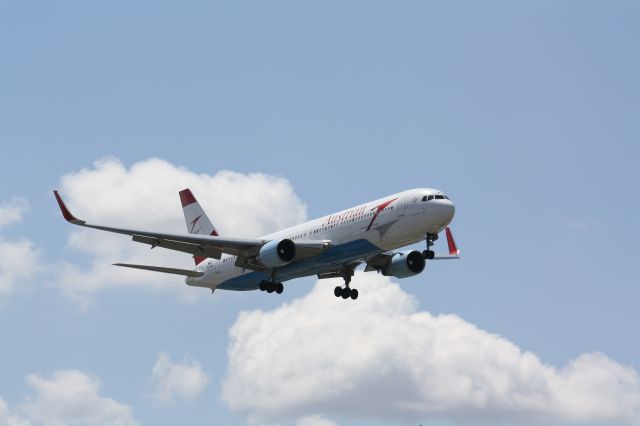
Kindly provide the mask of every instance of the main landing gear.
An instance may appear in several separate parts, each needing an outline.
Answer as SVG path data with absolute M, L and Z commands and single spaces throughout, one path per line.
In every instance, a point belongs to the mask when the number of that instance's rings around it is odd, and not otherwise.
M 349 284 L 350 284 L 351 279 L 350 275 L 346 274 L 344 278 L 345 279 L 345 283 L 344 287 L 337 286 L 334 290 L 334 295 L 339 298 L 340 296 L 344 299 L 350 298 L 354 300 L 358 299 L 358 290 L 350 288 Z
M 434 251 L 430 249 L 435 243 L 435 242 L 438 238 L 438 234 L 433 234 L 427 233 L 426 236 L 426 244 L 427 248 L 423 252 L 423 256 L 424 258 L 429 260 L 434 259 L 435 255 Z
M 353 289 L 347 286 L 343 287 L 337 286 L 334 290 L 334 295 L 337 297 L 341 297 L 344 299 L 348 299 L 349 297 L 354 300 L 358 298 L 358 291 L 357 289 Z
M 270 293 L 277 292 L 275 293 L 280 294 L 283 292 L 284 288 L 283 283 L 279 282 L 270 281 L 262 280 L 259 285 L 259 289 L 262 291 L 267 291 L 265 292 Z

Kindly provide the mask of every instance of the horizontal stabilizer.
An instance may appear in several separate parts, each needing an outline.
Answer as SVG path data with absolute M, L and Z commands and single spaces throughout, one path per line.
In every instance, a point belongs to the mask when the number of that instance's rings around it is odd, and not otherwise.
M 204 273 L 199 271 L 173 268 L 162 267 L 143 265 L 129 264 L 119 263 L 115 263 L 114 266 L 118 266 L 131 268 L 145 270 L 167 273 L 172 274 L 181 275 L 191 277 L 200 277 L 204 275 Z

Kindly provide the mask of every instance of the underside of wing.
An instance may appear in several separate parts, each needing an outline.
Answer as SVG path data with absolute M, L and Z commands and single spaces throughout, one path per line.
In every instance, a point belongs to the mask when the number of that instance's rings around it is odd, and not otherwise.
M 354 276 L 355 270 L 362 262 L 358 260 L 347 263 L 347 264 L 338 267 L 334 270 L 329 272 L 324 272 L 317 274 L 318 279 L 342 278 Z
M 191 277 L 200 277 L 204 275 L 203 272 L 191 270 L 163 267 L 143 265 L 131 264 L 119 263 L 115 263 L 114 266 L 118 266 L 136 269 L 167 273 L 171 274 L 180 275 Z
M 317 255 L 330 248 L 332 244 L 330 240 L 304 240 L 300 241 L 295 241 L 295 256 L 293 260 L 294 262 L 304 260 Z M 259 255 L 259 251 L 247 251 L 240 255 L 236 258 L 235 266 L 245 269 L 257 271 L 265 271 L 270 269 L 260 261 Z
M 364 270 L 366 272 L 379 270 L 387 266 L 391 260 L 393 253 L 381 253 L 374 256 L 370 257 L 365 260 L 367 265 Z

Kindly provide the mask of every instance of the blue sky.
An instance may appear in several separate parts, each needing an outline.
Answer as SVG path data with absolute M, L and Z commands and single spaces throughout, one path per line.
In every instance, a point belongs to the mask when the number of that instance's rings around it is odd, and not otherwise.
M 639 203 L 636 197 L 640 99 L 639 6 L 636 2 L 547 1 L 537 2 L 225 2 L 4 2 L 0 3 L 0 142 L 0 204 L 17 195 L 31 205 L 21 222 L 2 226 L 0 234 L 5 240 L 29 239 L 41 253 L 42 271 L 16 284 L 11 294 L 0 296 L 0 397 L 17 413 L 34 390 L 24 379 L 34 373 L 48 378 L 54 371 L 76 369 L 100 378 L 100 394 L 132 407 L 136 420 L 143 424 L 244 424 L 251 413 L 232 410 L 222 398 L 222 385 L 228 371 L 229 330 L 241 311 L 276 310 L 283 304 L 308 295 L 315 281 L 307 278 L 290 284 L 283 295 L 192 292 L 197 301 L 185 301 L 174 292 L 133 285 L 95 291 L 86 309 L 60 291 L 57 265 L 63 262 L 86 266 L 91 260 L 87 253 L 69 246 L 70 227 L 61 220 L 50 190 L 81 169 L 95 170 L 94 162 L 112 155 L 127 169 L 156 157 L 197 174 L 215 175 L 222 170 L 278 176 L 288 181 L 312 218 L 412 187 L 436 187 L 446 192 L 458 207 L 453 227 L 464 260 L 429 265 L 425 274 L 398 282 L 404 291 L 416 297 L 422 312 L 453 314 L 536 354 L 545 363 L 560 369 L 582 353 L 603 352 L 614 361 L 639 371 L 637 260 Z M 152 369 L 162 351 L 175 362 L 196 360 L 211 381 L 197 397 L 166 404 L 153 399 Z M 329 413 L 326 417 L 341 425 L 368 421 L 350 413 Z M 103 258 L 105 266 L 122 259 Z M 381 425 L 395 420 L 379 418 Z

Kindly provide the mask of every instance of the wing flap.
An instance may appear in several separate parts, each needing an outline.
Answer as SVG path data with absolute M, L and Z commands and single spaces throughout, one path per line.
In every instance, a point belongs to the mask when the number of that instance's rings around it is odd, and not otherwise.
M 147 236 L 134 234 L 132 237 L 133 242 L 138 242 L 150 245 L 154 248 L 159 247 L 187 253 L 197 256 L 202 256 L 210 258 L 221 259 L 222 250 L 219 248 L 206 246 L 202 244 L 196 244 L 172 240 L 149 237 Z

